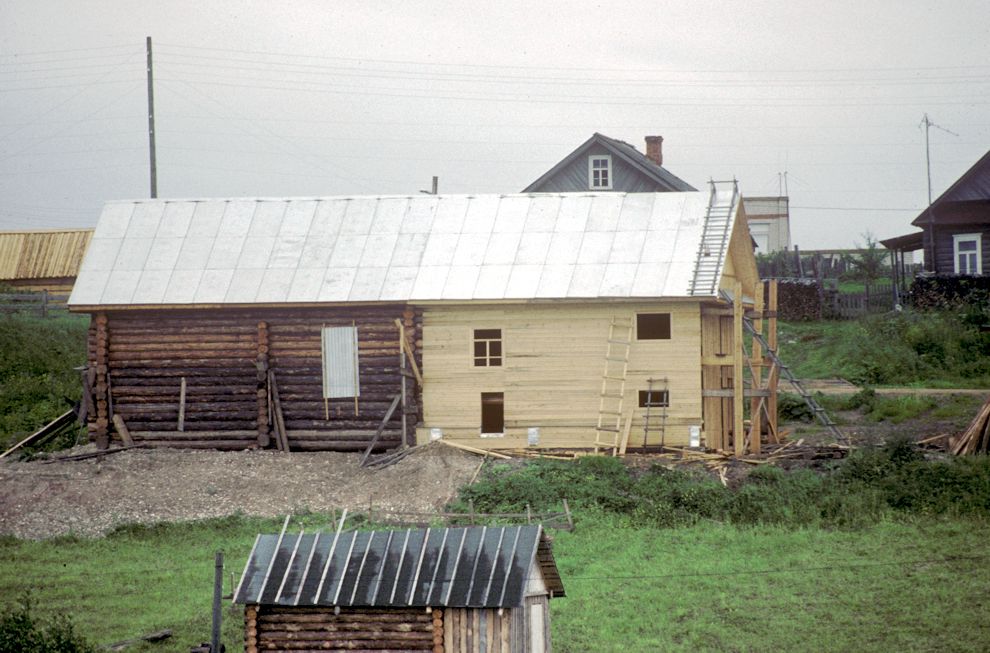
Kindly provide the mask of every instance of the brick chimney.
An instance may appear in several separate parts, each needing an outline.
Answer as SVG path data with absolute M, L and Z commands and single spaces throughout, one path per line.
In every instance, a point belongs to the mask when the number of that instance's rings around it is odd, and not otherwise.
M 656 164 L 662 166 L 663 160 L 662 146 L 663 138 L 662 136 L 645 136 L 646 146 L 646 156 Z

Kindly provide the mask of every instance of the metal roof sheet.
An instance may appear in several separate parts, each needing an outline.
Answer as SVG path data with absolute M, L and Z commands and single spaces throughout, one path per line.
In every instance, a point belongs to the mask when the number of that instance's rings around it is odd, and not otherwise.
M 304 534 L 258 535 L 234 598 L 235 603 L 292 606 L 433 607 L 466 607 L 489 608 L 516 607 L 522 604 L 528 580 L 539 572 L 554 597 L 565 595 L 547 539 L 539 525 L 421 529 Z
M 303 199 L 233 199 L 117 201 L 106 204 L 69 302 L 76 306 L 236 304 L 299 302 L 449 301 L 548 298 L 687 297 L 696 262 L 709 193 L 605 193 L 562 194 L 332 197 Z

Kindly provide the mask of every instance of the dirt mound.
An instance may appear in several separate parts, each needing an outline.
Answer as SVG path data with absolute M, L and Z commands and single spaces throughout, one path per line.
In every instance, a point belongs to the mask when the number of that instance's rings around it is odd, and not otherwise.
M 360 454 L 324 453 L 282 453 L 267 451 L 224 452 L 168 449 L 134 449 L 99 458 L 55 463 L 2 461 L 0 472 L 0 534 L 39 539 L 61 535 L 100 536 L 120 524 L 193 520 L 241 513 L 259 516 L 275 516 L 303 510 L 326 512 L 343 508 L 366 511 L 371 503 L 376 511 L 407 511 L 429 513 L 437 510 L 455 496 L 458 488 L 470 480 L 481 458 L 436 443 L 422 447 L 396 464 L 379 470 L 359 467 Z M 94 450 L 91 445 L 65 453 L 82 453 Z

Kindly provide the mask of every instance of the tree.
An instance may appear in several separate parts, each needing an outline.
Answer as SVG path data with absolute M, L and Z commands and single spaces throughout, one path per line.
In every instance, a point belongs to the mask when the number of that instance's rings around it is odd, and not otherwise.
M 852 262 L 853 268 L 851 277 L 864 283 L 867 303 L 870 299 L 871 289 L 878 280 L 886 277 L 888 253 L 885 249 L 880 247 L 877 240 L 869 231 L 861 235 L 865 241 L 865 246 L 857 244 L 859 251 L 857 256 Z

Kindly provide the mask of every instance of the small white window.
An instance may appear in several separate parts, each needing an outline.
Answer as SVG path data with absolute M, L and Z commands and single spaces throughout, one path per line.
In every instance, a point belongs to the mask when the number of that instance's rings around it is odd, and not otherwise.
M 589 189 L 612 189 L 612 184 L 611 155 L 594 155 L 589 157 L 588 164 Z
M 981 233 L 953 235 L 954 269 L 955 274 L 974 275 L 982 275 L 982 258 Z

